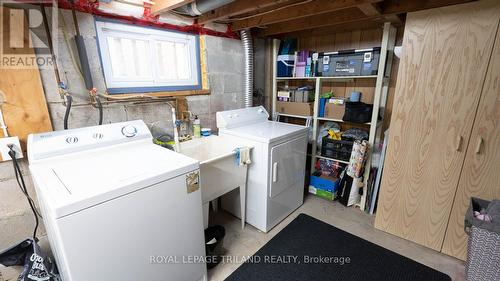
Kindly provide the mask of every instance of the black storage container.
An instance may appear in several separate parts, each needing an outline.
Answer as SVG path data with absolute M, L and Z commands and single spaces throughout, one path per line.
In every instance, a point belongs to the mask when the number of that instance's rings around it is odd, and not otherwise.
M 223 247 L 223 239 L 225 236 L 225 228 L 219 225 L 215 225 L 207 228 L 204 232 L 205 236 L 205 246 L 207 262 L 206 265 L 209 270 L 214 267 L 222 261 Z
M 343 117 L 343 121 L 357 123 L 366 123 L 371 121 L 373 109 L 373 105 L 364 103 L 362 102 L 346 102 L 345 105 L 345 112 Z
M 318 76 L 362 76 L 377 75 L 380 56 L 380 47 L 374 47 L 376 48 L 357 50 L 346 50 L 334 52 L 323 53 L 319 55 L 318 70 Z
M 351 154 L 354 141 L 349 140 L 335 140 L 331 139 L 326 135 L 322 140 L 321 155 L 327 157 L 336 159 L 344 161 L 349 161 Z

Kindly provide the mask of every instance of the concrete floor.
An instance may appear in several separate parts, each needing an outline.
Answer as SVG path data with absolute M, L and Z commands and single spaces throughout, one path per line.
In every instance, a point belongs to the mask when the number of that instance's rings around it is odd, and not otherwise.
M 282 229 L 287 225 L 300 213 L 304 213 L 330 224 L 338 228 L 388 249 L 447 274 L 454 280 L 465 280 L 464 262 L 395 236 L 376 229 L 373 226 L 375 217 L 366 214 L 355 208 L 347 208 L 337 202 L 330 202 L 308 194 L 303 205 L 270 231 L 266 234 L 247 224 L 242 231 L 240 220 L 223 211 L 211 214 L 210 223 L 222 225 L 226 228 L 226 236 L 224 240 L 225 255 L 232 256 L 247 256 L 253 254 Z M 214 281 L 223 280 L 241 265 L 237 263 L 223 263 L 208 272 L 209 280 Z

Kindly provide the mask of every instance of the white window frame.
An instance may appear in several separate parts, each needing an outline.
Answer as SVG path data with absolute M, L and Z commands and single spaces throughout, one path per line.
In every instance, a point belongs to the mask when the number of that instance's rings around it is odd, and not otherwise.
M 118 93 L 154 91 L 197 90 L 195 89 L 201 89 L 201 72 L 199 46 L 199 36 L 191 34 L 157 29 L 158 28 L 141 27 L 128 24 L 105 21 L 96 19 L 96 28 L 98 45 L 101 62 L 105 80 L 109 93 Z M 151 67 L 151 77 L 148 79 L 143 79 L 133 80 L 114 77 L 112 70 L 111 57 L 109 52 L 108 39 L 109 36 L 116 37 L 122 37 L 147 41 L 150 49 L 148 56 L 148 63 Z M 188 45 L 190 72 L 190 79 L 162 79 L 159 75 L 159 66 L 157 56 L 157 41 L 181 42 Z

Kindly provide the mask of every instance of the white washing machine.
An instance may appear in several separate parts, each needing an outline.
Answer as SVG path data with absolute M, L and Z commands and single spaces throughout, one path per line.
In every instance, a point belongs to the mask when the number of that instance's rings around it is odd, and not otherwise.
M 28 138 L 28 153 L 31 171 L 51 247 L 64 281 L 155 280 L 206 280 L 206 266 L 198 259 L 205 255 L 202 213 L 201 193 L 198 186 L 198 161 L 153 144 L 151 134 L 142 120 L 32 135 Z
M 267 232 L 296 209 L 303 203 L 306 158 L 308 135 L 308 128 L 304 126 L 268 121 L 269 115 L 263 107 L 254 107 L 220 112 L 216 112 L 217 126 L 221 136 L 236 138 L 240 142 L 246 142 L 254 147 L 251 153 L 252 164 L 249 166 L 247 184 L 246 221 L 262 231 Z M 222 198 L 222 207 L 240 218 L 239 196 L 238 191 L 233 191 Z

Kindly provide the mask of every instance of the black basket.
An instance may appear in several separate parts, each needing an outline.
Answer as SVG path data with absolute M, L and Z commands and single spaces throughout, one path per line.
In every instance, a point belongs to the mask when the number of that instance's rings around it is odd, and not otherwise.
M 322 139 L 321 156 L 337 159 L 344 161 L 349 161 L 351 154 L 354 141 L 347 140 L 335 140 L 331 139 L 327 136 Z
M 362 102 L 346 102 L 345 105 L 345 112 L 343 117 L 343 121 L 355 123 L 366 123 L 371 121 L 372 114 L 373 110 L 373 105 L 364 103 Z

